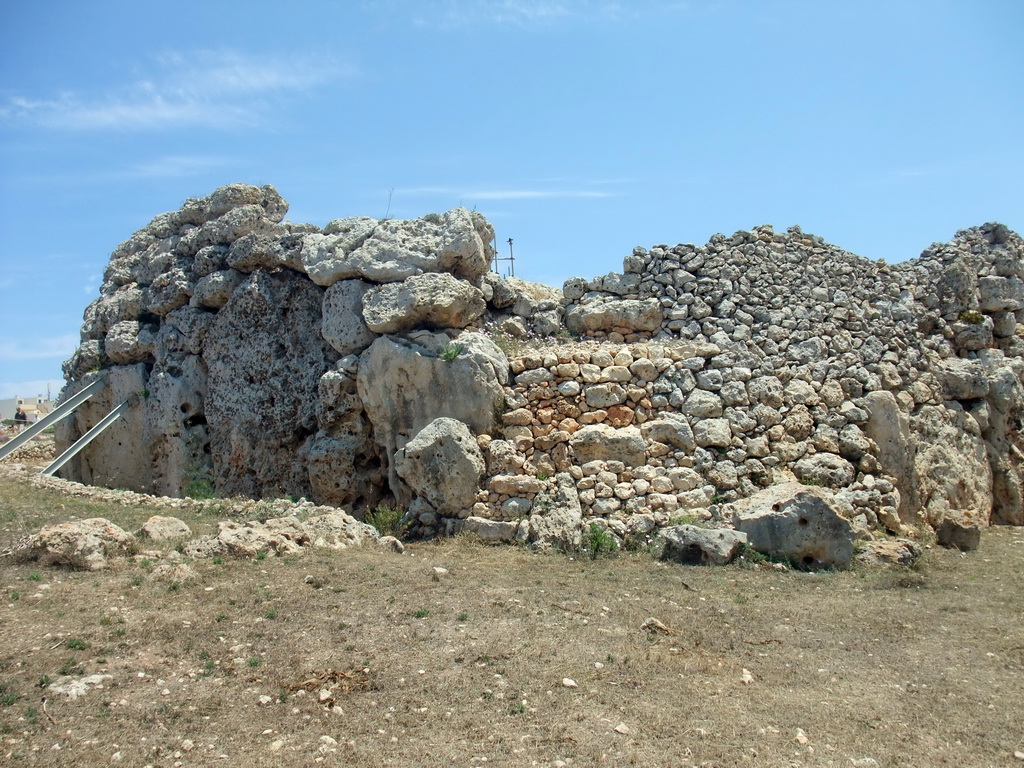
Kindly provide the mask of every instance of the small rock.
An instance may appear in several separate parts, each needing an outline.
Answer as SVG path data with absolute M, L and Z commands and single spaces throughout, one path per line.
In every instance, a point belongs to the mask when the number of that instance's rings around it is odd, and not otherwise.
M 570 688 L 577 688 L 578 686 L 575 680 L 570 678 L 566 677 L 562 679 L 562 683 L 563 687 Z
M 640 629 L 652 633 L 675 634 L 673 630 L 672 630 L 658 619 L 653 617 L 650 617 L 641 624 Z
M 613 730 L 617 733 L 621 735 L 627 735 L 631 733 L 631 731 L 628 726 L 624 723 L 620 722 Z
M 742 671 L 741 682 L 745 684 L 749 684 L 755 681 L 750 671 L 745 668 Z

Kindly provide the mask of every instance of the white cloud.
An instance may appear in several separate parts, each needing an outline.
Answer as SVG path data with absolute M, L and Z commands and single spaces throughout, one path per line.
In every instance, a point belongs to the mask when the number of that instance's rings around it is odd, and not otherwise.
M 7 362 L 40 359 L 54 359 L 63 360 L 71 356 L 77 347 L 79 342 L 78 334 L 63 334 L 63 335 L 33 339 L 28 338 L 0 341 L 0 362 Z
M 47 127 L 74 130 L 118 129 L 134 130 L 190 127 L 225 128 L 251 121 L 265 110 L 267 102 L 332 81 L 354 77 L 356 71 L 331 59 L 298 56 L 286 58 L 250 57 L 231 50 L 164 54 L 146 63 L 152 71 L 118 87 L 96 93 L 63 92 L 51 98 L 10 97 L 0 108 L 0 119 L 19 120 Z

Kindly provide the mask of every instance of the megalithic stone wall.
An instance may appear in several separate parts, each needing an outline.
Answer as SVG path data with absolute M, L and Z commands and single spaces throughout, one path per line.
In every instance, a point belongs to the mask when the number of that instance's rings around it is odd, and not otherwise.
M 1024 242 L 1000 224 L 964 230 L 949 244 L 932 246 L 915 261 L 893 266 L 867 261 L 793 228 L 781 234 L 766 226 L 696 245 L 641 247 L 625 258 L 623 274 L 568 280 L 562 290 L 489 273 L 493 232 L 481 215 L 461 209 L 407 221 L 347 218 L 319 227 L 282 221 L 288 206 L 273 188 L 232 184 L 158 217 L 113 251 L 99 298 L 86 308 L 80 348 L 65 365 L 65 397 L 100 375 L 110 384 L 102 399 L 63 423 L 57 442 L 67 445 L 124 398 L 133 402 L 129 415 L 65 467 L 67 478 L 168 495 L 303 496 L 359 513 L 385 500 L 403 505 L 412 534 L 433 535 L 468 527 L 493 537 L 564 546 L 594 521 L 618 537 L 644 535 L 682 515 L 710 518 L 725 505 L 788 478 L 831 488 L 838 504 L 866 535 L 950 519 L 1020 524 L 1024 349 L 1017 322 L 1024 320 Z

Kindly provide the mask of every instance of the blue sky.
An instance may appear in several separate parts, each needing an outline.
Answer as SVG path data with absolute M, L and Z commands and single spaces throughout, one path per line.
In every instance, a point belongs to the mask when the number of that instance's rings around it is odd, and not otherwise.
M 634 245 L 706 241 L 710 235 L 770 223 L 780 229 L 796 224 L 866 258 L 903 261 L 959 229 L 993 220 L 1024 229 L 1024 2 L 1005 0 L 829 2 L 825 0 L 493 0 L 399 0 L 327 2 L 57 2 L 6 2 L 0 37 L 0 398 L 60 391 L 60 362 L 75 349 L 83 308 L 95 297 L 110 250 L 153 217 L 228 182 L 272 183 L 291 204 L 289 220 L 319 224 L 349 215 L 412 217 L 461 205 L 483 212 L 495 226 L 500 244 L 513 237 L 519 277 L 550 284 L 617 271 Z

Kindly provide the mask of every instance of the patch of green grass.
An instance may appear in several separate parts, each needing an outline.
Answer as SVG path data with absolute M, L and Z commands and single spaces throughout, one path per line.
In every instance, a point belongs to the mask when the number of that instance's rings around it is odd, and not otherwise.
M 189 478 L 184 490 L 184 494 L 186 497 L 198 500 L 207 500 L 217 498 L 216 490 L 212 480 L 207 477 L 197 477 Z
M 29 580 L 35 582 L 42 582 L 42 577 L 41 573 L 37 572 L 31 572 L 28 577 Z
M 585 535 L 584 545 L 591 558 L 595 560 L 599 557 L 609 555 L 618 550 L 618 544 L 614 536 L 605 528 L 593 522 Z
M 269 609 L 264 612 L 264 619 L 275 619 L 278 615 L 277 610 Z
M 391 536 L 400 537 L 403 532 L 402 520 L 404 516 L 404 509 L 386 504 L 381 504 L 367 513 L 365 517 L 365 522 L 375 528 L 383 536 Z
M 458 613 L 457 620 L 459 622 L 466 622 L 468 618 L 468 614 L 469 613 L 463 612 L 459 614 Z
M 418 609 L 412 614 L 414 618 L 421 619 L 427 617 L 430 613 L 428 609 Z
M 9 594 L 10 600 L 15 601 L 19 600 L 21 596 L 20 592 L 16 590 L 12 590 Z
M 256 657 L 252 657 L 247 660 L 247 664 L 250 668 L 254 668 L 259 667 L 262 663 L 262 659 Z
M 464 344 L 449 342 L 445 347 L 440 356 L 443 361 L 450 362 L 456 358 L 464 349 Z
M 74 650 L 86 650 L 89 646 L 87 642 L 79 638 L 71 638 L 67 640 L 66 645 L 69 649 Z
M 262 561 L 266 559 L 267 555 L 267 551 L 263 550 L 256 553 L 255 559 L 258 561 Z

